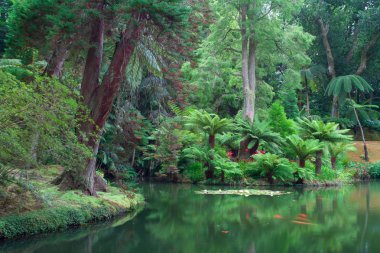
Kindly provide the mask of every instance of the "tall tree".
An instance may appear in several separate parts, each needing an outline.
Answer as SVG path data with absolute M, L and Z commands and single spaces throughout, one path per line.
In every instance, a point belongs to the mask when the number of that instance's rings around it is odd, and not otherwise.
M 81 134 L 89 139 L 82 138 L 93 151 L 94 156 L 88 160 L 87 164 L 83 172 L 83 177 L 85 181 L 85 189 L 92 195 L 96 194 L 94 184 L 96 177 L 95 171 L 96 157 L 99 145 L 99 135 L 101 134 L 109 114 L 112 108 L 113 101 L 119 90 L 121 84 L 125 78 L 126 69 L 135 50 L 137 45 L 145 39 L 158 41 L 161 45 L 169 41 L 177 46 L 179 54 L 184 50 L 182 40 L 183 36 L 189 36 L 189 17 L 191 13 L 191 4 L 181 0 L 174 0 L 158 2 L 154 1 L 121 1 L 119 5 L 111 6 L 107 6 L 105 1 L 95 1 L 92 7 L 98 14 L 91 22 L 90 46 L 87 53 L 87 57 L 82 79 L 81 92 L 84 104 L 88 110 L 90 120 L 83 121 L 80 127 Z M 112 56 L 109 60 L 107 71 L 101 77 L 101 67 L 104 61 L 102 56 L 103 54 L 104 37 L 106 22 L 105 15 L 108 11 L 117 9 L 122 10 L 126 16 L 126 18 L 114 12 L 115 18 L 120 22 L 118 28 L 119 34 L 114 47 L 114 52 Z
M 380 36 L 380 2 L 372 0 L 358 1 L 342 0 L 344 1 L 312 0 L 306 0 L 300 16 L 301 23 L 306 30 L 318 38 L 312 47 L 312 58 L 315 64 L 320 64 L 325 65 L 328 70 L 328 81 L 333 79 L 338 76 L 352 74 L 360 75 L 374 83 L 377 83 L 379 78 L 375 75 L 365 72 L 370 64 L 376 64 L 375 57 L 379 53 L 375 49 L 378 44 Z M 331 117 L 339 117 L 339 99 L 337 95 L 334 95 L 332 100 Z M 323 89 L 323 84 L 320 88 Z

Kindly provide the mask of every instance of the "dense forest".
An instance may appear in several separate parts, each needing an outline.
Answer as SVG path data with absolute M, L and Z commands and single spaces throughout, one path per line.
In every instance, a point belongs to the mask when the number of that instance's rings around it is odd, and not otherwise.
M 266 177 L 272 184 L 275 178 L 284 182 L 294 177 L 300 183 L 304 178 L 312 180 L 323 171 L 326 177 L 338 177 L 350 163 L 341 154 L 353 149 L 348 132 L 350 128 L 364 148 L 364 161 L 369 159 L 365 138 L 366 133 L 380 130 L 379 116 L 380 54 L 380 3 L 374 0 L 362 1 L 324 1 L 310 0 L 289 2 L 281 0 L 233 1 L 157 1 L 151 0 L 119 1 L 61 1 L 49 0 L 15 1 L 1 0 L 0 52 L 1 106 L 0 162 L 2 182 L 6 182 L 16 169 L 26 175 L 35 167 L 58 164 L 66 169 L 56 181 L 64 189 L 82 189 L 92 195 L 96 195 L 95 186 L 105 191 L 107 182 L 125 182 L 145 177 L 154 177 L 168 181 L 190 181 L 235 182 L 244 179 Z M 308 161 L 315 155 L 315 174 L 311 173 L 313 165 Z
M 0 205 L 12 206 L 19 194 L 32 194 L 39 201 L 22 211 L 39 209 L 45 200 L 35 188 L 53 187 L 59 192 L 77 192 L 65 201 L 82 194 L 93 204 L 90 196 L 102 198 L 121 191 L 131 197 L 133 185 L 137 182 L 151 180 L 160 182 L 229 185 L 332 185 L 379 178 L 380 170 L 378 143 L 380 126 L 380 1 L 376 0 L 125 0 L 0 0 Z M 0 238 L 27 232 L 16 232 L 0 224 Z M 11 208 L 0 211 L 0 215 L 16 211 Z M 83 223 L 91 218 L 84 218 L 78 222 Z

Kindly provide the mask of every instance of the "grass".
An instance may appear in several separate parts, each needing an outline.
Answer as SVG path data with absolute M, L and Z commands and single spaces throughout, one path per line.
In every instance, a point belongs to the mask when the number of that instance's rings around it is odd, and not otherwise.
M 143 202 L 143 197 L 139 194 L 129 191 L 122 191 L 115 187 L 110 186 L 108 192 L 99 192 L 99 197 L 97 198 L 85 195 L 80 191 L 59 191 L 57 186 L 53 185 L 49 182 L 61 172 L 61 168 L 57 167 L 47 167 L 35 170 L 30 173 L 28 182 L 21 186 L 14 184 L 9 185 L 2 190 L 2 196 L 0 196 L 0 203 L 3 208 L 0 214 L 0 239 L 7 239 L 44 233 L 66 229 L 72 227 L 80 226 L 111 218 L 116 216 L 133 210 L 140 206 Z

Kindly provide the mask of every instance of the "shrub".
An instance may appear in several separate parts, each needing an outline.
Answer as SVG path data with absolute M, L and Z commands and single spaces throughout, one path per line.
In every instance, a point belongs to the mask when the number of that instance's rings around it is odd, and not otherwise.
M 227 182 L 235 182 L 240 180 L 243 178 L 243 174 L 238 163 L 234 162 L 232 162 L 228 159 L 218 156 L 216 156 L 214 160 L 212 162 L 215 169 L 218 174 L 224 173 L 225 178 Z
M 239 162 L 239 166 L 245 178 L 246 177 L 255 178 L 259 178 L 261 173 L 261 172 L 257 166 L 257 163 L 251 162 L 241 161 L 243 162 Z
M 277 179 L 281 181 L 285 181 L 293 178 L 293 166 L 290 161 L 284 158 L 280 158 L 279 156 L 274 154 L 267 153 L 265 154 L 261 154 L 255 155 L 256 164 L 257 168 L 261 171 L 261 176 L 265 176 L 270 184 L 271 183 L 272 183 Z
M 311 181 L 315 180 L 316 176 L 315 177 L 314 169 L 310 168 L 301 168 L 297 166 L 294 173 L 295 181 L 300 183 L 301 182 L 305 181 L 303 180 Z
M 380 177 L 380 162 L 376 162 L 378 163 L 369 164 L 367 167 L 367 170 L 369 174 L 372 179 L 379 179 Z
M 190 180 L 194 183 L 200 182 L 200 181 L 204 180 L 204 174 L 205 168 L 204 168 L 202 163 L 198 162 L 195 162 L 186 167 L 186 171 L 185 173 L 189 176 Z
M 269 111 L 269 118 L 270 124 L 273 130 L 274 131 L 278 133 L 283 137 L 285 137 L 295 133 L 294 127 L 295 123 L 291 120 L 287 119 L 284 107 L 278 102 L 274 102 L 276 103 L 273 103 Z
M 318 181 L 333 182 L 351 182 L 353 178 L 357 178 L 366 179 L 368 173 L 364 170 L 358 169 L 351 169 L 347 168 L 342 170 L 333 170 L 327 166 L 322 166 L 321 172 L 317 177 Z

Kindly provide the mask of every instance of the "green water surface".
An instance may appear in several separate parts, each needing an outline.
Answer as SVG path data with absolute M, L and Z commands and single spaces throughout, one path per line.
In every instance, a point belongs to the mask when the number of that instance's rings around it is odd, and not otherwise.
M 219 189 L 219 187 L 205 187 L 186 185 L 148 184 L 141 187 L 147 202 L 145 209 L 137 214 L 132 220 L 118 220 L 94 226 L 4 243 L 0 244 L 0 253 L 16 252 L 61 253 L 124 253 L 128 252 L 171 253 L 207 253 L 240 252 L 249 253 L 272 252 L 380 252 L 380 182 L 335 188 L 314 189 L 288 188 L 280 189 L 292 193 L 280 196 L 258 196 L 198 195 L 193 192 L 202 189 Z

